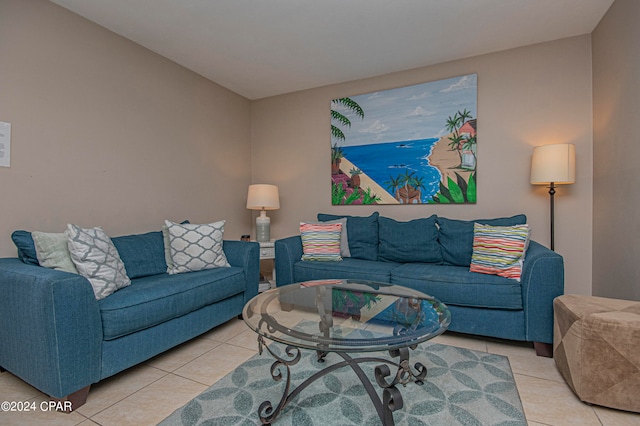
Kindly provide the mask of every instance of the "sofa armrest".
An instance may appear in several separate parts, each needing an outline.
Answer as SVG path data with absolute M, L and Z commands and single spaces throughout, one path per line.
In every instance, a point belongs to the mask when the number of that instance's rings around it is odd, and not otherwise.
M 547 343 L 553 343 L 553 299 L 564 293 L 564 265 L 562 256 L 534 241 L 530 241 L 525 257 L 521 279 L 524 312 L 525 316 L 525 333 L 527 341 Z
M 61 399 L 101 379 L 102 327 L 99 306 L 89 281 L 79 275 L 26 264 L 15 258 L 0 258 L 0 365 L 48 395 Z
M 301 237 L 297 235 L 275 241 L 275 258 L 276 282 L 277 286 L 281 286 L 294 283 L 296 281 L 294 273 L 294 264 L 302 258 L 303 251 Z
M 223 249 L 230 265 L 235 267 L 239 267 L 244 270 L 246 279 L 245 304 L 258 293 L 258 289 L 260 276 L 260 263 L 259 244 L 255 242 L 232 240 L 223 240 Z

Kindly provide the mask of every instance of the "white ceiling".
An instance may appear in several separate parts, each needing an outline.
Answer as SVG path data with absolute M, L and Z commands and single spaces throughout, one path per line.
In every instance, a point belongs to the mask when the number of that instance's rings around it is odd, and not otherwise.
M 446 61 L 592 32 L 614 0 L 50 0 L 198 73 L 250 100 L 439 63 Z

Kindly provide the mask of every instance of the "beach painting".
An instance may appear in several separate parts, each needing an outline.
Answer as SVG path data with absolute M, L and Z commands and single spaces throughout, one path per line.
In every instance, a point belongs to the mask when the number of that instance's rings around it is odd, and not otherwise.
M 383 91 L 335 99 L 331 103 L 331 192 L 333 205 L 392 204 L 468 204 L 476 202 L 477 138 L 477 74 L 463 76 Z

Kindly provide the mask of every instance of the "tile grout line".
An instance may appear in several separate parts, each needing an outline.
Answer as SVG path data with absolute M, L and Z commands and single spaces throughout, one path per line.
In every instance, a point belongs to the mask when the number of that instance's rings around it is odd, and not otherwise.
M 167 376 L 171 373 L 155 367 L 148 365 L 146 366 L 165 373 L 165 374 L 152 381 L 146 385 L 139 389 L 123 397 L 111 404 L 95 413 L 91 417 L 87 418 L 95 423 L 102 424 L 92 418 L 96 416 L 117 404 L 132 396 L 148 387 L 152 384 L 162 379 Z

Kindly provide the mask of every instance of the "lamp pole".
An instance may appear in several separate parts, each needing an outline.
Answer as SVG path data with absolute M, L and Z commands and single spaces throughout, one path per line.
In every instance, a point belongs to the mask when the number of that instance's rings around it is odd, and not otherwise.
M 550 243 L 550 247 L 552 251 L 556 251 L 554 249 L 554 196 L 556 191 L 554 182 L 550 182 L 549 190 L 550 200 L 550 234 L 551 238 Z

